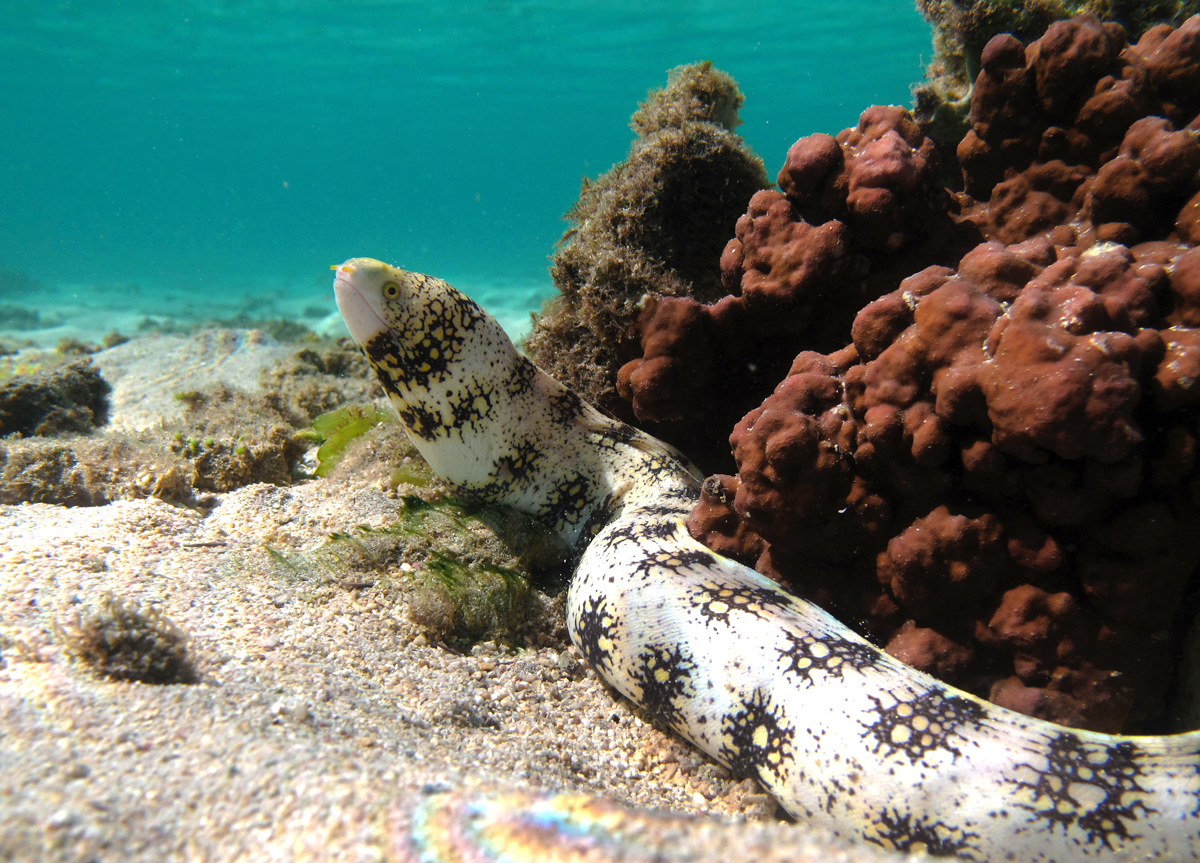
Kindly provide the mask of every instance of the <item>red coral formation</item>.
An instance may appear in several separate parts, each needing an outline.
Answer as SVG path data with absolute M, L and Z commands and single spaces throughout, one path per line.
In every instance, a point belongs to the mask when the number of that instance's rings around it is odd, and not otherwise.
M 1165 411 L 1194 406 L 1200 401 L 1200 331 L 1192 329 L 1171 329 L 1160 332 L 1165 344 L 1165 356 L 1149 386 L 1158 408 Z
M 921 668 L 943 679 L 957 679 L 970 665 L 974 658 L 974 650 L 969 646 L 952 640 L 935 630 L 918 626 L 910 619 L 889 640 L 886 647 L 889 654 L 912 666 Z
M 751 198 L 748 210 L 737 222 L 735 240 L 725 249 L 725 255 L 735 256 L 744 272 L 741 282 L 741 292 L 748 311 L 763 321 L 794 320 L 798 314 L 805 320 L 822 294 L 846 276 L 847 238 L 848 229 L 844 223 L 833 219 L 816 227 L 797 217 L 788 199 L 780 192 L 765 190 L 757 193 Z
M 637 419 L 660 424 L 652 429 L 705 463 L 721 463 L 725 449 L 723 429 L 752 407 L 787 370 L 800 335 L 815 349 L 832 350 L 845 343 L 845 333 L 861 305 L 893 289 L 904 276 L 940 258 L 951 264 L 980 239 L 973 223 L 951 219 L 951 197 L 939 182 L 939 160 L 933 144 L 901 107 L 872 107 L 863 113 L 857 126 L 834 137 L 818 134 L 800 140 L 792 147 L 778 176 L 780 191 L 763 190 L 753 196 L 721 258 L 722 282 L 731 295 L 707 306 L 685 298 L 654 298 L 645 303 L 638 325 L 643 354 L 619 369 L 618 392 L 631 403 Z M 693 368 L 698 360 L 702 373 L 679 378 L 677 370 Z
M 1138 234 L 1153 232 L 1161 220 L 1175 221 L 1171 216 L 1176 210 L 1168 205 L 1200 167 L 1200 145 L 1189 130 L 1175 131 L 1169 121 L 1160 117 L 1145 117 L 1132 124 L 1124 136 L 1117 157 L 1101 165 L 1091 190 L 1091 219 L 1095 224 L 1124 223 L 1137 230 Z
M 702 537 L 705 544 L 718 553 L 750 565 L 754 564 L 766 548 L 766 543 L 749 529 L 733 508 L 733 502 L 737 491 L 738 481 L 737 477 L 726 475 L 714 475 L 707 478 L 702 487 L 700 500 L 689 516 L 687 523 L 688 530 L 693 536 Z
M 1200 561 L 1200 482 L 1196 458 L 1200 420 L 1200 305 L 1200 143 L 1200 18 L 1150 30 L 1130 46 L 1120 26 L 1082 16 L 1055 24 L 1030 45 L 999 35 L 986 45 L 971 101 L 971 129 L 957 146 L 965 192 L 941 188 L 935 147 L 902 109 L 872 107 L 853 130 L 801 139 L 789 150 L 776 191 L 755 194 L 721 260 L 722 282 L 731 295 L 708 306 L 688 300 L 650 301 L 638 325 L 644 355 L 621 369 L 621 390 L 639 417 L 675 421 L 693 437 L 675 438 L 713 464 L 711 452 L 696 446 L 696 427 L 727 429 L 738 475 L 715 477 L 688 525 L 695 536 L 825 604 L 906 661 L 1003 705 L 1063 723 L 1109 731 L 1136 729 L 1160 716 L 1171 682 L 1170 659 L 1182 632 L 1181 603 Z M 741 421 L 724 424 L 732 405 Z
M 779 534 L 776 517 L 804 523 L 810 537 L 814 528 L 832 542 L 828 514 L 841 508 L 852 487 L 852 470 L 844 453 L 854 449 L 853 423 L 842 405 L 840 374 L 855 357 L 853 348 L 828 358 L 808 352 L 798 356 L 791 371 L 770 398 L 740 421 L 730 439 L 739 469 L 740 481 L 735 500 L 736 510 L 758 535 Z
M 1180 601 L 1200 558 L 1200 540 L 1193 538 L 1200 486 L 1195 475 L 1200 338 L 1193 329 L 1166 327 L 1161 309 L 1170 287 L 1161 265 L 1141 262 L 1127 248 L 1107 243 L 1065 250 L 1030 241 L 1018 246 L 980 245 L 956 272 L 933 266 L 862 309 L 852 328 L 856 344 L 830 356 L 803 352 L 776 391 L 737 425 L 730 440 L 740 473 L 722 486 L 750 535 L 739 535 L 742 558 L 751 557 L 751 536 L 767 543 L 756 566 L 856 620 L 907 660 L 1009 706 L 1057 721 L 1108 730 L 1155 715 L 1170 681 L 1167 661 Z M 848 563 L 840 589 L 832 588 L 822 563 Z
M 1002 526 L 996 516 L 986 513 L 976 519 L 953 514 L 943 505 L 915 521 L 890 541 L 877 560 L 877 578 L 899 605 L 915 619 L 932 620 L 970 608 L 976 608 L 1001 585 L 1007 583 L 1013 566 L 1005 545 Z

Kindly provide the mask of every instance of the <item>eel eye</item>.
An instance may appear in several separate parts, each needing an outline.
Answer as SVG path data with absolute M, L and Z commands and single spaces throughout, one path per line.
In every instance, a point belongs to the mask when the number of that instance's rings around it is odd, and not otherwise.
M 393 282 L 387 282 L 383 288 L 383 292 L 386 297 L 394 299 L 399 295 L 399 289 L 397 284 Z

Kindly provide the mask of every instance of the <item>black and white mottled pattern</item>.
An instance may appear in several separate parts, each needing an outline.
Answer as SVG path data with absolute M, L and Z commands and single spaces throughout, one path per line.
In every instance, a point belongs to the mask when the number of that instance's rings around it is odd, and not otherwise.
M 461 494 L 513 506 L 540 517 L 581 550 L 569 593 L 567 621 L 572 640 L 591 664 L 614 688 L 735 772 L 757 778 L 792 815 L 886 848 L 978 860 L 1064 861 L 1189 860 L 1200 857 L 1200 733 L 1134 739 L 1066 729 L 1016 714 L 939 683 L 889 657 L 817 607 L 789 595 L 757 572 L 712 553 L 691 538 L 683 524 L 699 492 L 700 479 L 683 456 L 663 443 L 603 415 L 520 356 L 494 319 L 442 281 L 364 258 L 338 266 L 335 288 L 340 309 L 417 446 L 435 471 Z

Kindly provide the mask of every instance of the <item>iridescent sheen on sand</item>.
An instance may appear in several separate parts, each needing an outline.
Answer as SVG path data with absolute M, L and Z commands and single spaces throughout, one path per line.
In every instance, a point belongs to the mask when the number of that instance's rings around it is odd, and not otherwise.
M 630 809 L 608 801 L 581 795 L 543 795 L 527 792 L 471 794 L 434 794 L 418 804 L 411 818 L 410 829 L 393 830 L 396 856 L 406 863 L 564 863 L 660 858 L 664 851 L 656 836 L 694 820 L 686 817 Z

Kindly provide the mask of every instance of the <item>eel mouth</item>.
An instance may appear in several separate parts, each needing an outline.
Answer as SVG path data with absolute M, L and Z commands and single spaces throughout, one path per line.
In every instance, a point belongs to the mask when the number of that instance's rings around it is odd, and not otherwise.
M 334 290 L 336 303 L 351 335 L 359 345 L 363 345 L 374 336 L 387 329 L 386 325 L 379 311 L 362 290 L 352 279 L 355 268 L 349 261 L 340 265 L 334 265 L 330 268 L 335 270 Z

